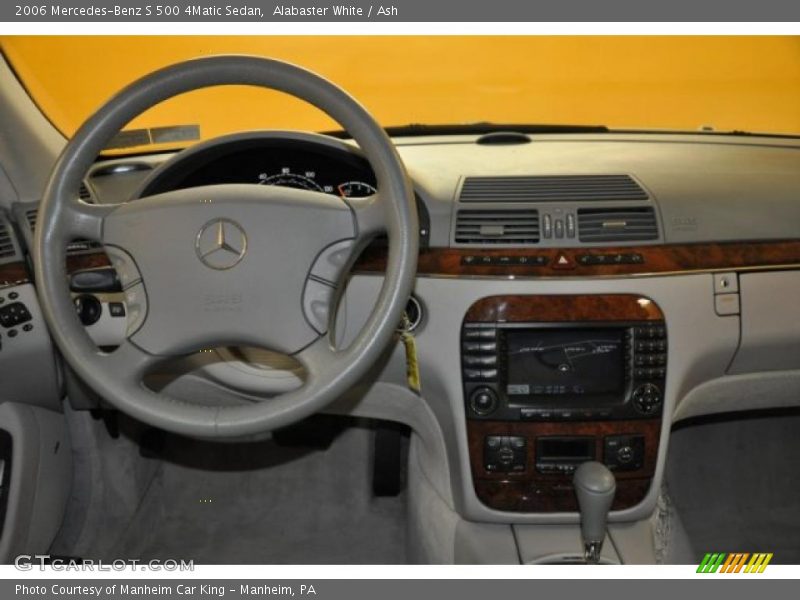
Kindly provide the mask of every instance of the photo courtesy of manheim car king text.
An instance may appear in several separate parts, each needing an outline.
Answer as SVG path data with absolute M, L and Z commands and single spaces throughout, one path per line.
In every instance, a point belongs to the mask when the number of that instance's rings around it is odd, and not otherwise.
M 694 593 L 791 597 L 800 574 L 800 126 L 800 6 L 777 1 L 652 7 L 574 0 L 573 5 L 455 2 L 333 5 L 322 2 L 216 4 L 211 0 L 165 4 L 45 1 L 0 9 L 0 597 L 35 600 L 185 598 L 361 600 L 445 597 L 635 594 L 659 599 Z

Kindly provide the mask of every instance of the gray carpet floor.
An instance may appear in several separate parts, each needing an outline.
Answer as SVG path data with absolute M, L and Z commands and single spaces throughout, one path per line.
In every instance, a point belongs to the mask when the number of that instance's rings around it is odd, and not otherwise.
M 688 533 L 699 561 L 706 552 L 774 552 L 773 563 L 800 564 L 800 427 L 800 415 L 783 415 L 771 417 L 706 423 L 678 429 L 672 433 L 667 468 L 667 478 L 669 493 Z
M 134 516 L 111 552 L 114 556 L 193 559 L 197 564 L 332 564 L 405 563 L 406 502 L 404 497 L 374 498 L 370 492 L 371 430 L 355 426 L 344 431 L 327 450 L 281 447 L 270 441 L 252 444 L 227 445 L 168 438 L 163 458 Z

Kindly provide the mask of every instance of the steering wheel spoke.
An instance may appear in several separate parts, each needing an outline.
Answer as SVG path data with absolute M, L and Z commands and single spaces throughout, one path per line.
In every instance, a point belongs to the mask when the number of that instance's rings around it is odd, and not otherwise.
M 63 230 L 63 235 L 69 239 L 64 240 L 68 243 L 77 239 L 84 239 L 99 242 L 103 241 L 103 233 L 105 221 L 110 214 L 121 205 L 115 204 L 89 204 L 78 199 L 74 199 L 64 203 L 64 212 L 60 220 Z
M 303 366 L 306 372 L 307 378 L 307 385 L 312 387 L 319 383 L 320 378 L 324 377 L 325 373 L 336 368 L 336 364 L 341 358 L 344 353 L 333 348 L 327 335 L 322 335 L 311 344 L 294 355 L 294 356 Z
M 133 384 L 141 384 L 145 375 L 153 370 L 161 363 L 165 362 L 169 357 L 154 355 L 142 349 L 129 339 L 127 337 L 119 347 L 110 352 L 100 354 L 103 368 L 120 380 Z

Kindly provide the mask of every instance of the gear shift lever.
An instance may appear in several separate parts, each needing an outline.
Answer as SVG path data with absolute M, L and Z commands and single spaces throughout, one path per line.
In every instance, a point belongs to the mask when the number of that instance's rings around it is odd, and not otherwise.
M 581 530 L 586 561 L 592 563 L 598 563 L 606 531 L 607 516 L 615 494 L 616 488 L 615 479 L 612 473 L 605 465 L 594 461 L 581 464 L 575 472 L 573 482 L 580 510 Z

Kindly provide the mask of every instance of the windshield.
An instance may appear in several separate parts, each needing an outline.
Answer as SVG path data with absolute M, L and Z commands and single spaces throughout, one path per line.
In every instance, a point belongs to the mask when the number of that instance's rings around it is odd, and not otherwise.
M 739 130 L 780 133 L 800 133 L 800 37 L 567 37 L 399 36 L 173 37 L 7 37 L 0 39 L 2 50 L 36 103 L 59 130 L 68 136 L 111 95 L 131 81 L 159 67 L 190 58 L 221 53 L 247 53 L 283 59 L 311 69 L 342 86 L 367 107 L 382 125 L 493 123 L 603 125 L 614 128 L 697 130 L 705 126 L 720 131 Z M 241 87 L 225 87 L 186 94 L 156 107 L 129 125 L 134 129 L 182 126 L 204 139 L 236 131 L 271 128 L 329 131 L 340 128 L 319 111 L 281 94 Z M 126 152 L 157 149 L 149 147 L 126 148 Z

